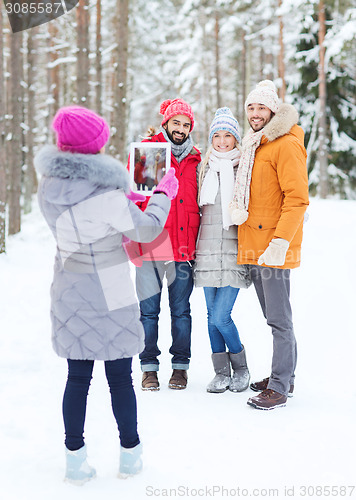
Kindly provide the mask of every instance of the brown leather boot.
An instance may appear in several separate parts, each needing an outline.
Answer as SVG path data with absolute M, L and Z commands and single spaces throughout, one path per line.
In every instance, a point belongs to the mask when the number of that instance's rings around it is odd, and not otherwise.
M 260 392 L 265 390 L 267 388 L 269 380 L 269 376 L 261 381 L 252 383 L 250 385 L 250 389 L 256 392 Z M 294 387 L 293 383 L 292 385 L 291 383 L 289 390 L 288 397 L 293 397 Z
M 264 391 L 257 395 L 253 397 L 248 399 L 247 404 L 257 409 L 266 410 L 270 410 L 274 409 L 278 407 L 282 407 L 286 406 L 287 397 L 277 392 L 270 389 L 265 389 Z
M 188 380 L 187 371 L 185 370 L 177 369 L 173 369 L 173 372 L 171 377 L 169 381 L 168 387 L 172 389 L 176 389 L 178 390 L 185 389 L 187 385 L 187 378 Z
M 147 372 L 143 372 L 142 380 L 142 384 L 141 386 L 142 390 L 149 391 L 158 391 L 159 389 L 159 383 L 157 373 L 157 371 L 145 371 Z

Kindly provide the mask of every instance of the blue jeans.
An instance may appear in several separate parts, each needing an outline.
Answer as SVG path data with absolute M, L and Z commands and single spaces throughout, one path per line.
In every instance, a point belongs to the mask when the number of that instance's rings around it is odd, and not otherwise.
M 242 349 L 238 331 L 231 317 L 231 313 L 238 294 L 240 289 L 228 286 L 220 288 L 210 287 L 204 287 L 204 291 L 208 314 L 208 330 L 212 351 L 214 353 L 226 352 L 226 346 L 231 353 L 239 353 Z
M 158 357 L 161 353 L 158 347 L 158 325 L 163 277 L 167 276 L 169 303 L 171 315 L 171 328 L 172 344 L 169 351 L 172 356 L 172 369 L 188 369 L 191 353 L 191 318 L 189 301 L 193 286 L 192 268 L 190 262 L 182 262 L 144 261 L 142 267 L 136 269 L 136 288 L 140 304 L 141 320 L 145 333 L 145 349 L 140 355 L 142 371 L 157 371 L 159 367 Z
M 140 442 L 137 430 L 137 415 L 136 398 L 132 383 L 131 370 L 132 358 L 126 358 L 113 361 L 105 361 L 105 370 L 111 394 L 112 408 L 118 426 L 120 437 L 120 443 L 125 448 L 131 448 L 135 446 Z M 84 360 L 72 360 L 68 359 L 68 377 L 63 399 L 63 415 L 65 430 L 65 445 L 70 450 L 77 450 L 84 446 L 84 428 L 86 412 L 87 398 L 93 370 L 94 361 Z

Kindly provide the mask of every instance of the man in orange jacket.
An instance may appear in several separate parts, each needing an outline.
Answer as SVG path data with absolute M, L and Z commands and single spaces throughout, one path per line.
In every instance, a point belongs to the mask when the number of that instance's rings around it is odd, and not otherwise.
M 243 140 L 243 150 L 237 175 L 233 200 L 230 205 L 230 209 L 233 222 L 238 225 L 238 264 L 249 264 L 252 278 L 262 310 L 273 335 L 273 354 L 271 375 L 259 382 L 251 384 L 251 389 L 261 393 L 248 400 L 248 404 L 255 408 L 268 410 L 285 405 L 294 388 L 294 374 L 297 356 L 296 342 L 294 334 L 290 301 L 290 269 L 300 266 L 300 258 L 304 216 L 308 203 L 308 184 L 303 130 L 297 125 L 298 114 L 294 107 L 280 102 L 273 82 L 267 80 L 259 83 L 255 89 L 250 92 L 245 103 L 245 110 L 251 128 Z

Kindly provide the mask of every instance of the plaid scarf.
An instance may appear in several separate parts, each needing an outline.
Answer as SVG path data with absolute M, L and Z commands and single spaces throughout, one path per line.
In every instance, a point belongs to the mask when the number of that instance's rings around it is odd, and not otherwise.
M 255 153 L 261 142 L 263 132 L 263 128 L 259 131 L 255 132 L 251 130 L 247 133 L 242 142 L 242 152 L 237 173 L 233 198 L 229 205 L 230 214 L 233 223 L 237 225 L 241 225 L 247 220 L 249 215 L 248 210 L 250 191 L 251 176 L 255 158 Z
M 162 126 L 159 131 L 163 133 L 163 134 L 167 142 L 170 142 L 171 146 L 171 150 L 173 155 L 176 159 L 179 164 L 191 151 L 193 147 L 193 143 L 190 133 L 184 143 L 180 145 L 174 144 L 170 139 L 166 131 Z

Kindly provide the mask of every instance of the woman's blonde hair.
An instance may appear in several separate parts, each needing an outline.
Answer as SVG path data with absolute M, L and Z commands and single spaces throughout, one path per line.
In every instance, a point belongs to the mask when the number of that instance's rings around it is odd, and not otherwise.
M 211 143 L 201 163 L 199 168 L 198 179 L 198 205 L 200 196 L 201 188 L 206 172 L 206 168 L 209 160 L 210 155 L 213 149 L 213 147 Z M 236 140 L 235 145 L 236 148 L 241 151 L 241 147 L 240 143 Z

